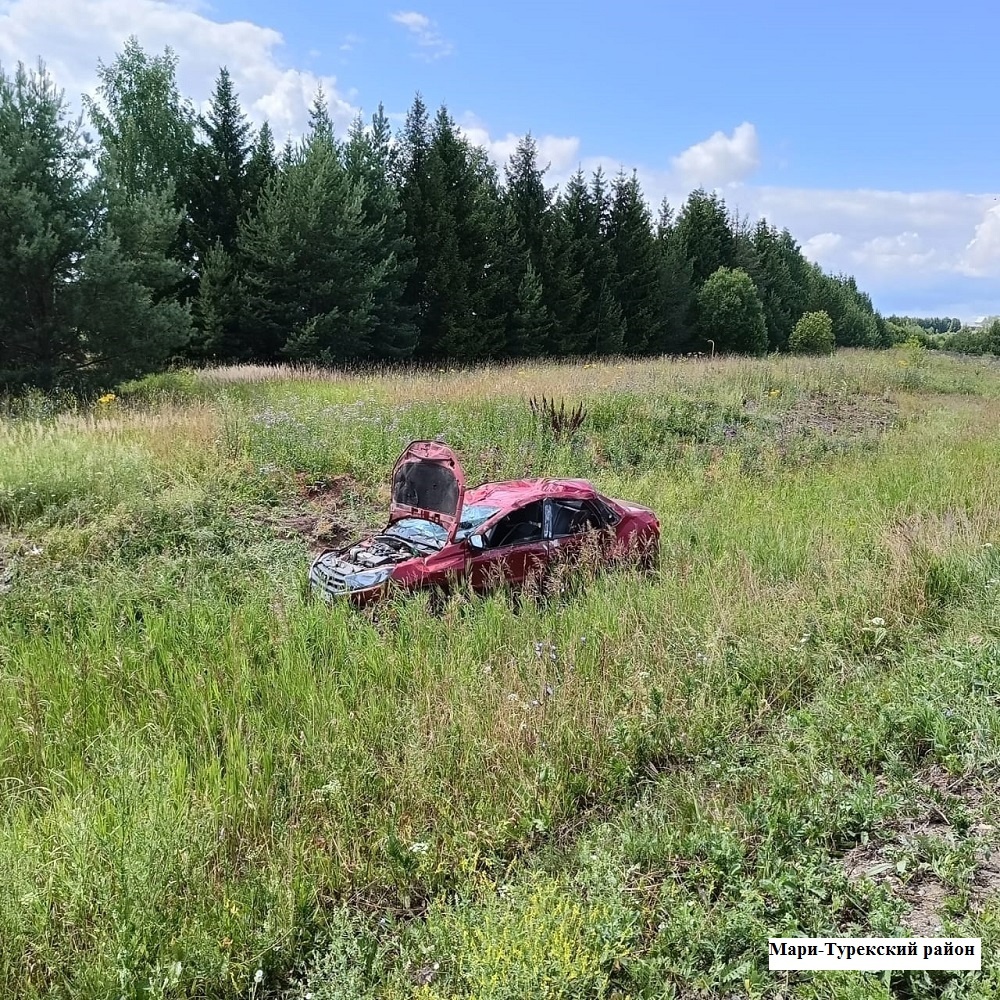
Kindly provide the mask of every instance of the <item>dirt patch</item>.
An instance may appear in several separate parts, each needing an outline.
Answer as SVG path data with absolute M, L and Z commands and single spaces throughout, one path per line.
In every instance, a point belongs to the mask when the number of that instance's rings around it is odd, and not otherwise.
M 355 479 L 347 474 L 319 479 L 312 479 L 301 473 L 295 476 L 295 496 L 280 508 L 267 514 L 263 519 L 280 538 L 305 540 L 311 552 L 343 546 L 360 533 L 361 525 L 356 512 L 362 501 L 362 489 Z
M 854 438 L 885 433 L 897 424 L 900 418 L 899 406 L 886 397 L 866 395 L 845 399 L 823 395 L 812 395 L 797 399 L 782 416 L 778 430 L 779 439 L 806 433 L 819 433 L 840 438 Z
M 902 816 L 893 824 L 888 837 L 856 846 L 840 859 L 843 869 L 850 880 L 869 879 L 885 886 L 908 907 L 902 923 L 916 936 L 940 936 L 947 905 L 959 891 L 935 872 L 929 859 L 972 842 L 973 871 L 968 881 L 968 903 L 971 912 L 977 912 L 1000 891 L 1000 848 L 997 843 L 997 827 L 988 821 L 989 795 L 985 787 L 965 776 L 956 777 L 937 765 L 918 775 L 921 790 L 909 815 Z M 963 816 L 960 830 L 948 817 Z

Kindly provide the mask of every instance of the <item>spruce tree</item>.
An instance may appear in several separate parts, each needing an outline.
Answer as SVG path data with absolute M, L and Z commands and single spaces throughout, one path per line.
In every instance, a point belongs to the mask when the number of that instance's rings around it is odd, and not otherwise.
M 673 211 L 665 198 L 661 205 L 657 222 L 656 237 L 661 273 L 661 304 L 660 339 L 655 348 L 664 352 L 683 353 L 695 349 L 694 331 L 690 323 L 694 295 L 693 290 L 693 270 L 691 262 L 687 258 L 676 228 Z
M 406 301 L 415 311 L 420 332 L 416 355 L 426 359 L 446 357 L 469 358 L 488 356 L 503 350 L 503 325 L 501 316 L 492 315 L 486 304 L 495 300 L 492 269 L 496 254 L 495 231 L 500 222 L 498 188 L 494 172 L 482 150 L 473 147 L 460 133 L 444 106 L 438 110 L 432 126 L 428 124 L 426 109 L 418 95 L 407 117 L 401 140 L 402 203 L 406 216 L 406 230 L 414 249 L 415 265 L 407 286 Z
M 371 339 L 371 354 L 376 357 L 400 359 L 412 356 L 417 343 L 417 330 L 412 309 L 405 300 L 406 282 L 414 268 L 413 245 L 406 235 L 406 222 L 400 203 L 399 193 L 393 181 L 391 129 L 381 104 L 366 131 L 359 117 L 352 125 L 344 149 L 345 162 L 349 178 L 361 195 L 362 212 L 365 225 L 380 228 L 382 241 L 381 256 L 385 266 L 384 277 L 375 293 Z
M 509 354 L 516 357 L 543 356 L 549 353 L 551 344 L 552 320 L 544 300 L 542 282 L 529 259 L 523 276 L 518 285 L 511 320 L 511 334 L 509 340 Z
M 228 70 L 224 66 L 220 71 L 209 111 L 199 122 L 208 141 L 197 146 L 193 160 L 191 192 L 188 208 L 192 231 L 192 240 L 200 259 L 218 242 L 227 251 L 232 250 L 237 236 L 239 219 L 248 206 L 248 161 L 251 150 L 251 127 L 242 110 Z
M 386 275 L 387 261 L 383 254 L 382 222 L 371 224 L 366 221 L 361 190 L 353 185 L 331 136 L 321 123 L 293 154 L 293 160 L 264 191 L 255 214 L 246 221 L 237 246 L 245 267 L 242 279 L 246 314 L 242 327 L 249 356 L 258 361 L 273 361 L 283 358 L 331 363 L 370 355 L 375 324 L 374 302 Z
M 521 240 L 537 275 L 544 275 L 548 269 L 547 251 L 548 247 L 547 235 L 550 221 L 551 197 L 544 185 L 544 168 L 539 168 L 537 145 L 533 137 L 529 133 L 520 140 L 505 169 L 505 200 L 511 207 Z
M 615 297 L 621 309 L 625 323 L 623 347 L 626 352 L 635 354 L 660 348 L 662 340 L 663 287 L 661 263 L 653 230 L 651 215 L 635 173 L 628 177 L 621 172 L 613 183 L 608 225 L 608 246 L 613 265 Z
M 697 288 L 721 267 L 731 267 L 734 262 L 737 246 L 724 203 L 718 195 L 699 189 L 690 194 L 676 222 L 676 236 L 685 257 L 691 264 L 693 285 Z
M 394 162 L 400 202 L 405 221 L 404 234 L 413 251 L 413 264 L 405 285 L 403 300 L 417 326 L 417 354 L 422 357 L 432 356 L 434 348 L 428 329 L 431 308 L 428 276 L 437 252 L 437 236 L 433 207 L 431 203 L 428 164 L 430 152 L 430 129 L 427 108 L 418 92 L 408 112 L 399 142 L 399 153 Z
M 273 133 L 266 120 L 259 130 L 253 145 L 246 167 L 246 196 L 244 202 L 245 210 L 249 212 L 254 211 L 261 195 L 278 170 Z

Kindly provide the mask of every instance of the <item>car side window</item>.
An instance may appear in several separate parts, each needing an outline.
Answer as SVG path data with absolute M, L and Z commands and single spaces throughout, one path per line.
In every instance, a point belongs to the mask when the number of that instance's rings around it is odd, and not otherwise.
M 596 509 L 588 501 L 574 500 L 549 500 L 547 508 L 548 521 L 546 537 L 554 539 L 566 537 L 601 528 L 605 525 Z
M 486 548 L 495 548 L 515 544 L 543 540 L 542 519 L 542 501 L 536 501 L 514 511 L 502 518 L 483 535 Z

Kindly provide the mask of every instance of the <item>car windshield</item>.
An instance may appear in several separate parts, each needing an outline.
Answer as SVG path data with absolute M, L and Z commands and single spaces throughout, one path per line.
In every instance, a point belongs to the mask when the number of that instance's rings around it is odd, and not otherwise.
M 456 540 L 462 540 L 491 517 L 498 512 L 500 508 L 484 505 L 467 505 L 462 508 L 462 518 L 456 533 Z
M 447 530 L 440 525 L 422 518 L 410 517 L 401 519 L 387 528 L 385 534 L 399 537 L 414 544 L 439 548 L 443 546 L 447 538 Z M 462 508 L 462 518 L 455 536 L 455 540 L 461 540 L 495 514 L 500 508 L 484 505 L 468 505 Z

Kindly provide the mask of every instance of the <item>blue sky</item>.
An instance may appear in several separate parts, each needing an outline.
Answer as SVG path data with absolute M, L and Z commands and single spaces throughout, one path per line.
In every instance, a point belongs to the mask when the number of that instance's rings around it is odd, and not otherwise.
M 1000 131 L 995 103 L 1000 73 L 988 50 L 1000 27 L 1000 6 L 967 0 L 935 5 L 885 0 L 818 5 L 786 2 L 609 3 L 511 0 L 501 5 L 417 1 L 415 6 L 371 2 L 265 3 L 260 0 L 0 0 L 0 63 L 42 56 L 70 95 L 92 88 L 97 57 L 109 59 L 131 32 L 150 50 L 172 45 L 181 59 L 181 84 L 196 101 L 206 100 L 219 63 L 229 65 L 251 116 L 271 119 L 279 136 L 302 128 L 311 94 L 322 80 L 339 125 L 383 102 L 390 113 L 402 116 L 418 89 L 432 107 L 444 102 L 469 135 L 501 163 L 521 133 L 535 133 L 556 184 L 577 167 L 636 168 L 649 198 L 678 204 L 698 184 L 718 189 L 732 208 L 788 226 L 810 256 L 829 269 L 853 273 L 883 311 L 959 315 L 965 320 L 1000 312 Z

